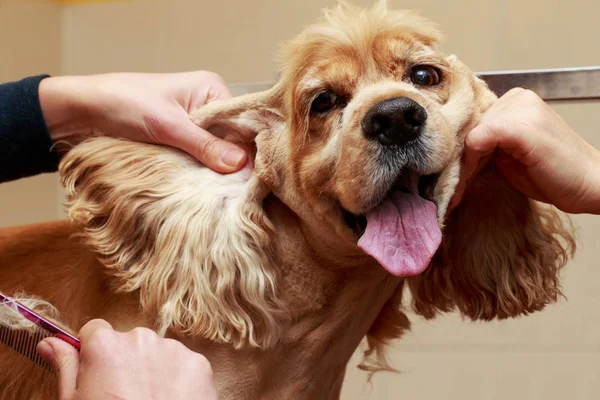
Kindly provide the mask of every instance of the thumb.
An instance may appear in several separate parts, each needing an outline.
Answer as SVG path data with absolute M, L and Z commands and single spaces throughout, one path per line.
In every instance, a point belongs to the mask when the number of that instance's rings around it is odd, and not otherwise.
M 465 145 L 463 159 L 464 165 L 470 175 L 474 173 L 477 168 L 480 164 L 480 160 L 493 154 L 497 148 L 503 143 L 506 129 L 501 128 L 498 122 L 495 121 L 481 124 L 474 128 L 467 136 L 465 140 Z
M 205 165 L 217 172 L 224 173 L 231 173 L 239 170 L 247 163 L 247 154 L 242 148 L 232 143 L 218 137 L 199 127 L 186 117 L 171 133 L 169 145 L 179 148 L 192 155 Z
M 70 400 L 74 398 L 79 365 L 79 353 L 75 348 L 62 340 L 55 338 L 48 338 L 41 341 L 37 347 L 37 351 L 44 360 L 57 371 L 59 380 L 59 400 Z
M 455 194 L 449 206 L 449 211 L 457 206 L 461 200 L 470 180 L 479 173 L 482 168 L 490 162 L 499 149 L 509 154 L 516 159 L 521 160 L 531 153 L 534 141 L 531 138 L 531 134 L 527 132 L 527 127 L 524 125 L 509 119 L 495 119 L 481 123 L 469 132 L 466 137 L 459 183 L 455 191 Z

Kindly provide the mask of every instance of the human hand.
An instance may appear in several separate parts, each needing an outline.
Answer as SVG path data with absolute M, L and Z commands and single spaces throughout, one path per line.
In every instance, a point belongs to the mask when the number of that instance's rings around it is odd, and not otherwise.
M 211 72 L 200 71 L 186 73 L 164 74 L 125 73 L 83 76 L 50 77 L 43 80 L 39 87 L 40 102 L 52 140 L 60 147 L 61 142 L 73 144 L 92 136 L 112 136 L 136 141 L 163 144 L 184 150 L 215 171 L 223 173 L 235 172 L 246 164 L 247 156 L 242 148 L 212 135 L 194 124 L 189 117 L 190 112 L 211 101 L 230 98 L 231 94 L 221 77 Z
M 517 189 L 532 199 L 552 204 L 563 211 L 570 213 L 600 213 L 600 152 L 586 142 L 572 130 L 560 116 L 532 91 L 514 88 L 498 100 L 483 116 L 480 124 L 466 136 L 461 178 L 450 207 L 456 208 L 469 182 L 486 163 L 493 159 L 502 175 Z
M 80 331 L 81 353 L 65 342 L 56 338 L 44 339 L 38 346 L 38 353 L 57 370 L 59 379 L 59 400 L 101 399 L 154 400 L 193 399 L 216 400 L 217 396 L 210 364 L 203 356 L 188 349 L 178 341 L 162 338 L 149 329 L 138 328 L 126 333 L 115 332 L 109 323 L 103 320 L 91 320 Z

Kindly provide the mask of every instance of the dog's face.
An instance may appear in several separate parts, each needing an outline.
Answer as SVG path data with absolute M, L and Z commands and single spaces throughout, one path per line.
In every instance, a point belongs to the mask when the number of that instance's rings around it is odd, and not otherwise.
M 289 152 L 290 164 L 289 179 L 297 183 L 292 191 L 311 204 L 315 223 L 322 227 L 325 220 L 335 233 L 359 244 L 364 251 L 375 258 L 391 273 L 402 276 L 415 275 L 425 270 L 442 237 L 436 223 L 442 224 L 447 207 L 457 182 L 459 160 L 466 131 L 482 109 L 488 106 L 493 96 L 471 72 L 454 57 L 446 57 L 435 48 L 439 34 L 433 25 L 412 13 L 391 12 L 381 6 L 365 12 L 340 11 L 327 15 L 326 25 L 312 27 L 287 47 L 287 80 L 284 111 L 290 134 Z M 393 258 L 389 253 L 389 246 L 405 256 Z M 397 230 L 398 224 L 403 224 L 404 233 Z
M 237 112 L 211 115 L 210 108 L 198 111 L 196 118 L 205 128 L 230 122 L 237 129 L 251 121 L 263 128 L 251 127 L 254 135 L 258 134 L 259 152 L 257 171 L 281 200 L 294 210 L 318 234 L 321 243 L 331 242 L 331 248 L 340 249 L 340 241 L 363 250 L 376 259 L 391 273 L 401 276 L 417 275 L 426 268 L 441 240 L 441 230 L 448 205 L 458 180 L 459 164 L 465 134 L 474 121 L 495 97 L 473 73 L 453 56 L 447 57 L 435 48 L 440 34 L 430 22 L 410 12 L 393 12 L 381 4 L 371 9 L 362 11 L 343 6 L 327 14 L 324 22 L 308 28 L 284 48 L 282 76 L 278 85 Z M 392 258 L 389 253 L 390 245 L 405 256 Z M 404 226 L 404 232 L 389 233 L 400 224 Z M 250 115 L 248 109 L 254 109 L 255 114 Z
M 459 153 L 455 150 L 463 138 L 460 131 L 465 121 L 472 117 L 472 111 L 460 97 L 466 94 L 459 88 L 467 82 L 456 83 L 457 78 L 466 81 L 444 56 L 433 48 L 430 37 L 421 38 L 404 26 L 397 28 L 391 26 L 388 31 L 368 30 L 356 33 L 357 37 L 330 41 L 324 34 L 321 39 L 315 33 L 314 43 L 300 45 L 296 51 L 301 55 L 305 65 L 295 70 L 290 92 L 291 157 L 295 168 L 292 173 L 308 196 L 315 200 L 324 197 L 332 199 L 344 210 L 355 215 L 365 214 L 377 207 L 394 188 L 416 193 L 445 207 L 449 197 L 433 191 L 437 178 Z M 344 32 L 335 32 L 343 38 Z

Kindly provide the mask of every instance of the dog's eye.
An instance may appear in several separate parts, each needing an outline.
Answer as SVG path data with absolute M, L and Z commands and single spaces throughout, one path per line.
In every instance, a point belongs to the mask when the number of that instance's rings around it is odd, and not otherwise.
M 439 84 L 441 80 L 439 71 L 435 68 L 431 66 L 417 66 L 412 69 L 410 78 L 412 83 L 421 86 L 433 86 Z
M 333 92 L 329 90 L 318 95 L 312 103 L 311 108 L 312 112 L 320 113 L 324 113 L 330 110 L 337 104 L 338 100 L 337 95 Z

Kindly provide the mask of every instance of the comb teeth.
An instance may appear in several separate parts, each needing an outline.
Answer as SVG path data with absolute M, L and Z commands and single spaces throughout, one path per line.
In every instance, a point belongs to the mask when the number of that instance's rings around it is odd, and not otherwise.
M 53 369 L 40 357 L 36 350 L 37 344 L 42 340 L 53 335 L 40 331 L 33 333 L 22 330 L 14 330 L 4 326 L 0 326 L 0 343 L 4 343 L 6 345 L 35 363 L 49 372 L 54 373 Z

